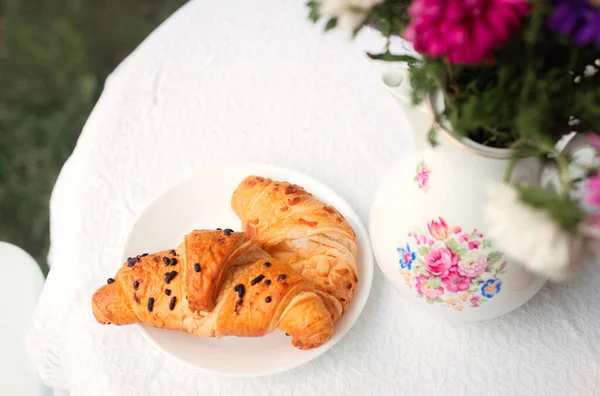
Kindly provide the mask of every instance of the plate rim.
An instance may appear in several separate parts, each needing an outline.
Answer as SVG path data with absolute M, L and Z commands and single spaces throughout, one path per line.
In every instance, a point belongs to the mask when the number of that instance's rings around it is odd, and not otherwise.
M 339 210 L 346 217 L 351 214 L 358 228 L 357 239 L 364 239 L 364 246 L 360 245 L 364 252 L 364 266 L 368 271 L 359 277 L 359 281 L 363 289 L 364 296 L 359 300 L 353 297 L 353 302 L 357 304 L 355 316 L 342 328 L 337 330 L 337 335 L 319 347 L 314 349 L 313 353 L 302 359 L 297 359 L 291 364 L 280 364 L 272 370 L 252 371 L 226 371 L 198 365 L 165 349 L 148 331 L 149 326 L 144 323 L 137 323 L 132 326 L 137 328 L 145 339 L 162 353 L 171 357 L 182 363 L 199 371 L 223 377 L 236 378 L 254 378 L 279 374 L 296 368 L 311 362 L 324 354 L 345 337 L 361 315 L 369 299 L 374 275 L 374 258 L 368 230 L 358 214 L 348 201 L 332 188 L 311 175 L 286 167 L 263 163 L 242 162 L 230 164 L 226 166 L 214 166 L 200 170 L 170 185 L 153 198 L 135 218 L 121 251 L 121 257 L 126 257 L 125 252 L 138 222 L 158 200 L 171 191 L 204 174 L 210 174 L 216 172 L 227 172 L 238 171 L 242 168 L 248 169 L 248 175 L 261 173 L 260 176 L 272 178 L 269 173 L 289 173 L 294 177 L 305 178 L 316 185 L 319 190 L 335 197 L 344 207 L 345 211 Z

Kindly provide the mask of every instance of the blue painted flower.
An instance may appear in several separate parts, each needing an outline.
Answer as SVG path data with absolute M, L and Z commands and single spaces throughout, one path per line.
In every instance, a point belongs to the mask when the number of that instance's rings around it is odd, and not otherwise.
M 491 298 L 499 292 L 500 292 L 502 283 L 503 282 L 499 279 L 489 279 L 482 285 L 481 290 L 483 296 L 487 298 Z
M 396 250 L 400 253 L 401 257 L 399 261 L 401 268 L 406 268 L 411 271 L 412 264 L 416 258 L 416 253 L 411 251 L 410 248 L 409 244 L 407 243 L 404 249 L 401 247 Z

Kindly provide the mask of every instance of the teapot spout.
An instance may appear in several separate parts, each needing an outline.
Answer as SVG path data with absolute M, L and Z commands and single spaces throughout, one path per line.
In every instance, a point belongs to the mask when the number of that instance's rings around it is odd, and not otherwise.
M 408 74 L 408 69 L 390 69 L 384 73 L 381 79 L 384 85 L 401 106 L 408 122 L 412 129 L 415 147 L 418 151 L 426 148 L 426 144 L 429 131 L 433 125 L 433 118 L 424 102 L 417 105 L 413 104 L 411 98 L 411 87 Z

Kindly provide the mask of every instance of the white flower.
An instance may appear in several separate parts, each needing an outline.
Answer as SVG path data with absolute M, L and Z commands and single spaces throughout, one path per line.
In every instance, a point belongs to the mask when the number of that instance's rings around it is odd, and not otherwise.
M 319 9 L 319 13 L 324 16 L 330 18 L 337 18 L 337 26 L 351 30 L 358 28 L 364 21 L 370 9 L 374 6 L 382 3 L 385 0 L 318 0 L 320 6 Z
M 578 271 L 579 267 L 593 257 L 595 252 L 595 239 L 580 233 L 570 233 L 560 228 L 547 212 L 536 208 L 520 200 L 518 191 L 510 185 L 496 183 L 489 186 L 488 193 L 488 204 L 483 208 L 486 225 L 486 230 L 496 247 L 508 257 L 516 261 L 530 271 L 549 278 L 555 281 L 562 281 L 573 277 Z

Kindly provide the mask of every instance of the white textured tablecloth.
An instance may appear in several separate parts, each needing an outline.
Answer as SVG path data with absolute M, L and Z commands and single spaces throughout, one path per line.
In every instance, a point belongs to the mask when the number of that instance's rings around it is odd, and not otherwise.
M 51 271 L 36 313 L 28 345 L 44 380 L 51 386 L 69 389 L 74 396 L 115 395 L 592 395 L 600 395 L 600 310 L 598 306 L 600 273 L 591 267 L 574 285 L 548 286 L 523 308 L 496 320 L 457 326 L 427 315 L 403 301 L 377 268 L 369 302 L 355 326 L 341 342 L 314 362 L 283 374 L 255 379 L 233 379 L 204 374 L 161 353 L 145 341 L 134 327 L 99 326 L 92 317 L 89 297 L 118 266 L 124 241 L 137 215 L 168 187 L 200 170 L 233 162 L 266 162 L 304 171 L 333 187 L 351 203 L 366 222 L 374 191 L 383 172 L 412 147 L 412 139 L 398 107 L 377 82 L 382 66 L 366 59 L 364 49 L 379 50 L 383 40 L 374 32 L 365 32 L 353 43 L 338 34 L 325 34 L 307 21 L 303 1 L 197 0 L 186 5 L 148 38 L 108 79 L 106 87 L 57 183 L 51 201 Z

